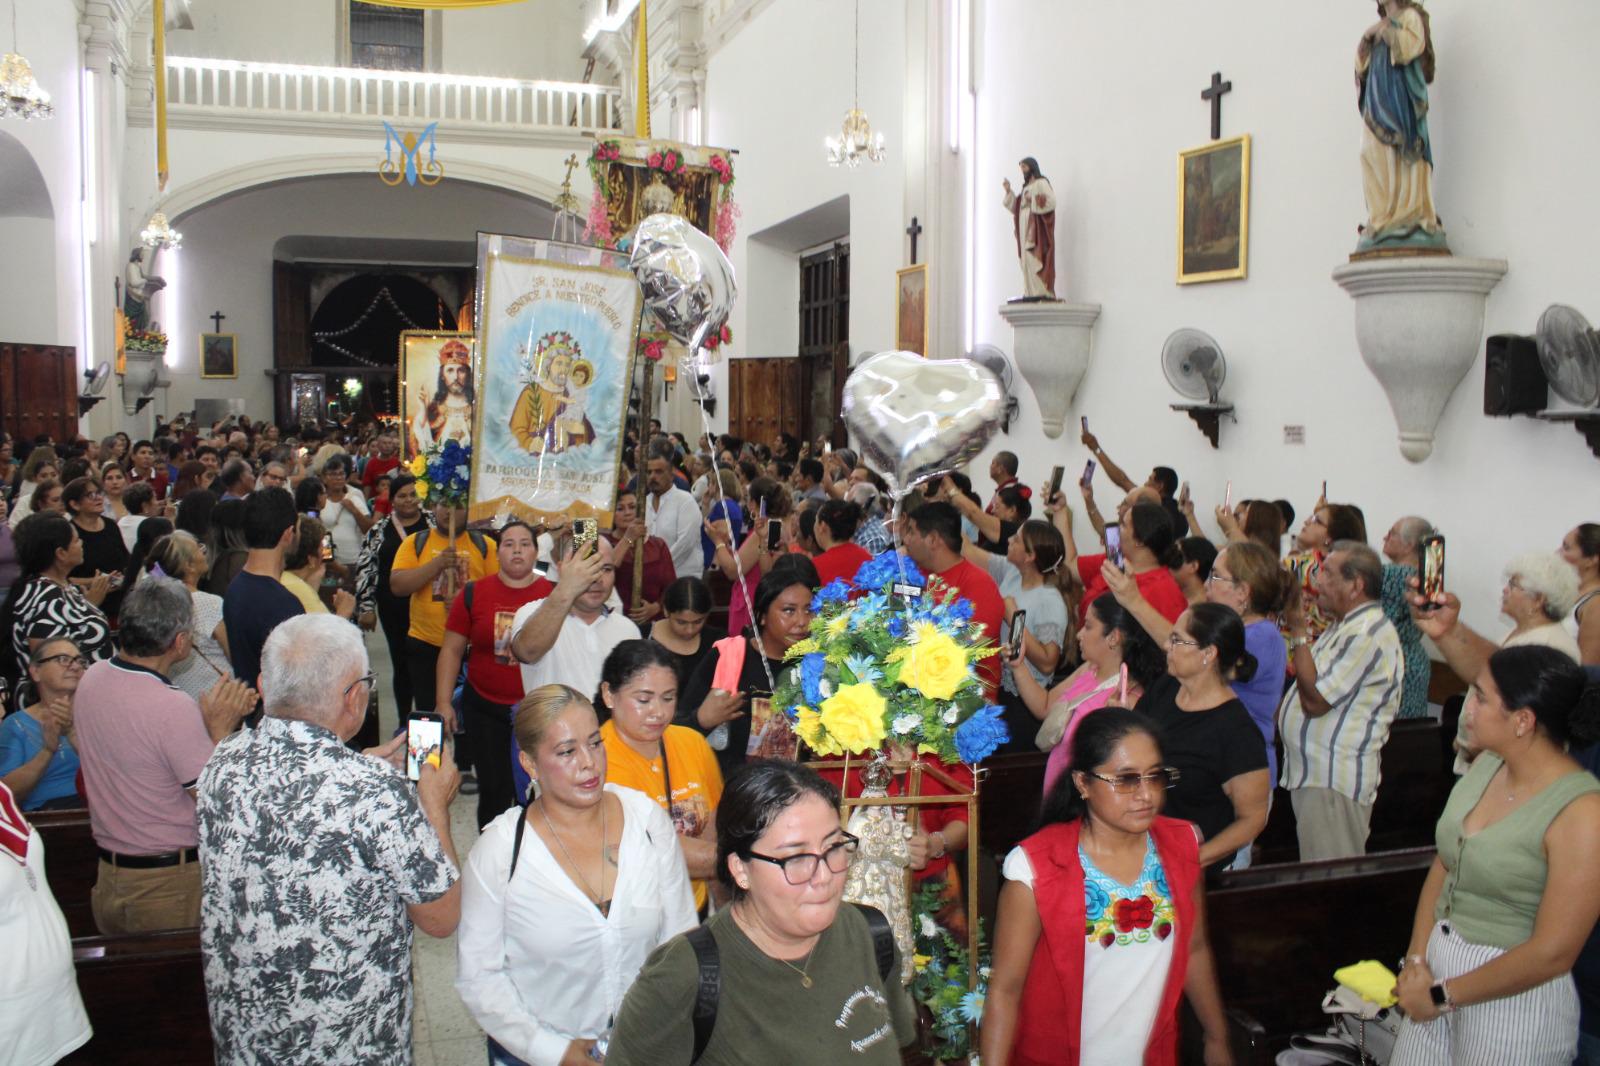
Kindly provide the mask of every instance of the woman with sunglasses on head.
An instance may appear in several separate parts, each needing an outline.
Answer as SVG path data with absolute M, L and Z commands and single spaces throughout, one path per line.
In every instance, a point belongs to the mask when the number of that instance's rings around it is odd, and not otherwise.
M 783 761 L 749 763 L 730 779 L 717 812 L 717 878 L 734 899 L 693 936 L 676 938 L 654 951 L 624 1000 L 606 1060 L 612 1066 L 742 1066 L 762 1062 L 899 1066 L 902 1048 L 916 1038 L 916 1013 L 906 989 L 899 981 L 900 959 L 881 913 L 841 903 L 857 841 L 840 827 L 837 792 L 812 769 Z M 721 971 L 715 998 L 699 996 L 702 950 L 713 954 Z M 709 1004 L 715 1014 L 703 1052 L 696 1058 L 695 1011 Z
M 488 1038 L 489 1061 L 496 1066 L 577 1066 L 608 1058 L 603 1041 L 623 1004 L 623 997 L 653 950 L 696 923 L 693 896 L 671 819 L 650 796 L 607 782 L 607 753 L 593 705 L 571 687 L 553 684 L 536 687 L 517 704 L 514 726 L 519 763 L 535 783 L 536 799 L 503 812 L 487 825 L 465 862 L 456 990 Z
M 84 803 L 77 791 L 78 755 L 73 744 L 73 697 L 89 663 L 69 638 L 51 638 L 37 645 L 27 665 L 33 702 L 0 721 L 0 782 L 10 789 L 24 810 L 83 807 Z
M 1201 865 L 1217 870 L 1225 868 L 1266 826 L 1271 786 L 1262 735 L 1229 682 L 1247 683 L 1254 677 L 1258 661 L 1246 650 L 1244 627 L 1236 611 L 1215 602 L 1193 606 L 1180 617 L 1167 637 L 1167 676 L 1151 685 L 1136 706 L 1156 728 L 1168 762 L 1183 775 L 1166 802 L 1167 815 L 1193 822 L 1202 834 Z
M 1165 761 L 1155 730 L 1143 715 L 1121 708 L 1105 708 L 1087 715 L 1077 732 L 1068 769 L 1045 798 L 1040 830 L 1011 851 L 1004 863 L 990 979 L 978 1045 L 986 1066 L 1063 1066 L 1140 1063 L 1174 1066 L 1178 1061 L 1179 995 L 1186 995 L 1203 1028 L 1205 1066 L 1225 1066 L 1232 1062 L 1221 996 L 1207 938 L 1196 827 L 1160 814 L 1167 791 L 1183 777 Z

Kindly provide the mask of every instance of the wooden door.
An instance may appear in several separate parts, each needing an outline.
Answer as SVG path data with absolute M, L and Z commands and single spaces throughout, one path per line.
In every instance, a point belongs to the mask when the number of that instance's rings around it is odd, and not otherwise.
M 779 431 L 800 434 L 804 400 L 801 385 L 801 359 L 793 357 L 781 358 L 745 358 L 729 360 L 729 432 L 747 441 L 770 443 Z
M 45 433 L 57 442 L 74 440 L 78 434 L 78 375 L 75 347 L 0 343 L 0 420 L 7 431 L 20 440 L 28 440 Z

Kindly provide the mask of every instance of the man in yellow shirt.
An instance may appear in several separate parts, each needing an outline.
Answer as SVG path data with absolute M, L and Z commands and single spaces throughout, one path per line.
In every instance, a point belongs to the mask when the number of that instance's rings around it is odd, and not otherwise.
M 412 681 L 416 713 L 436 713 L 444 720 L 447 734 L 455 732 L 455 710 L 449 706 L 435 707 L 435 666 L 443 641 L 447 613 L 454 599 L 468 583 L 498 571 L 496 543 L 480 530 L 468 530 L 466 508 L 454 508 L 454 528 L 460 531 L 452 545 L 446 531 L 451 528 L 452 508 L 441 504 L 434 508 L 436 528 L 408 535 L 396 551 L 390 577 L 390 589 L 394 596 L 410 598 L 410 623 L 406 641 L 406 658 Z M 464 748 L 457 748 L 457 764 L 464 774 L 471 772 Z

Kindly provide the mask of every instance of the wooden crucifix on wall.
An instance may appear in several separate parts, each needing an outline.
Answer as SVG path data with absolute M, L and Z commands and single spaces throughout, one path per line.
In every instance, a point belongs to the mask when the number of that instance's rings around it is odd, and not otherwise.
M 1219 140 L 1221 136 L 1221 121 L 1222 97 L 1233 90 L 1231 81 L 1223 81 L 1220 71 L 1212 74 L 1210 86 L 1201 92 L 1200 96 L 1211 104 L 1211 121 L 1210 132 L 1212 140 Z

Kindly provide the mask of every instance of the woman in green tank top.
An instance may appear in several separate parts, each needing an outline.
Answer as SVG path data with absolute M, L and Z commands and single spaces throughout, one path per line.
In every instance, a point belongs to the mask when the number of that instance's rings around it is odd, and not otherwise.
M 1391 1061 L 1396 1066 L 1457 1063 L 1515 1063 L 1519 1066 L 1566 1066 L 1576 1055 L 1579 1009 L 1570 971 L 1600 912 L 1600 783 L 1567 753 L 1600 740 L 1600 697 L 1571 658 L 1546 646 L 1519 646 L 1495 652 L 1473 685 L 1462 715 L 1470 740 L 1483 753 L 1454 789 L 1436 829 L 1438 855 L 1424 885 L 1396 991 L 1407 1018 Z

